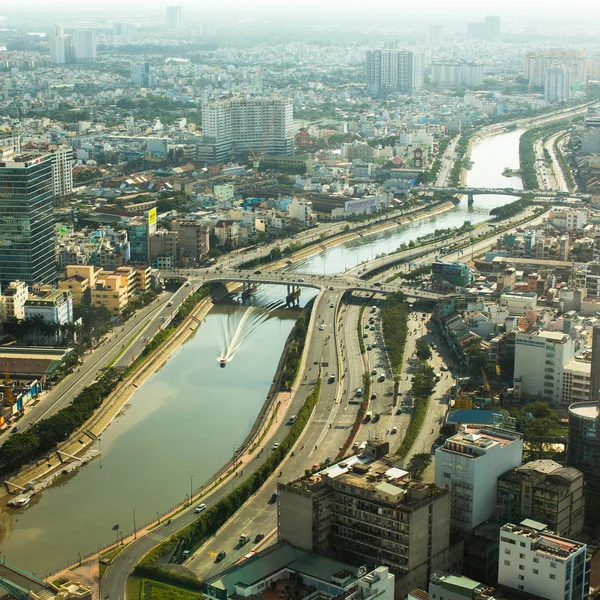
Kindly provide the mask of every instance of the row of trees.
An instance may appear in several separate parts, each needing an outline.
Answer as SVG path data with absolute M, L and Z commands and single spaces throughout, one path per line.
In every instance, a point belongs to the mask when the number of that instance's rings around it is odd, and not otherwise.
M 492 221 L 500 221 L 511 217 L 523 211 L 533 204 L 533 196 L 529 195 L 525 195 L 519 199 L 505 205 L 496 207 L 490 210 L 490 215 L 494 217 Z
M 382 331 L 388 352 L 390 363 L 395 374 L 398 375 L 401 371 L 405 348 L 408 331 L 408 320 L 410 313 L 410 309 L 403 292 L 398 292 L 388 296 L 381 312 L 382 320 Z

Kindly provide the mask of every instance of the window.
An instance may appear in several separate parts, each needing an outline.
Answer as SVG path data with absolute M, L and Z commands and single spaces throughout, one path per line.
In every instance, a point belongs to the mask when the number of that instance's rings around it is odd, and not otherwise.
M 524 576 L 522 575 L 518 575 L 518 579 L 522 581 L 524 580 Z
M 505 554 L 509 555 L 511 554 L 511 550 L 509 549 L 505 549 L 504 552 Z
M 550 574 L 550 579 L 554 580 L 556 579 L 556 575 L 554 574 Z
M 505 567 L 506 566 L 510 566 L 510 561 L 506 560 L 504 562 Z
M 518 589 L 520 590 L 524 590 L 524 586 L 520 584 L 518 584 Z
M 533 574 L 539 574 L 539 570 L 537 569 L 533 569 Z
M 521 559 L 525 559 L 525 554 L 519 554 L 519 558 Z
M 535 563 L 539 563 L 539 558 L 534 558 L 533 561 Z
M 525 566 L 520 564 L 519 566 L 519 570 L 525 570 Z
M 524 548 L 526 547 L 526 543 L 524 542 L 520 542 L 520 546 Z
M 550 567 L 555 569 L 556 567 L 556 563 L 552 562 L 550 563 Z

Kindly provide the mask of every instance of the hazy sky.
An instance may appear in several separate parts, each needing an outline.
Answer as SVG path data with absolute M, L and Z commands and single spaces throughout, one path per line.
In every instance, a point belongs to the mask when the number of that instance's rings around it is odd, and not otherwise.
M 361 12 L 372 16 L 374 11 L 384 11 L 408 14 L 433 19 L 437 16 L 447 18 L 471 14 L 473 18 L 491 13 L 500 14 L 513 21 L 517 16 L 561 18 L 580 17 L 589 20 L 600 15 L 600 2 L 592 0 L 584 0 L 577 3 L 577 10 L 573 11 L 564 0 L 506 0 L 502 2 L 486 0 L 404 0 L 305 0 L 298 2 L 287 0 L 198 0 L 194 1 L 132 0 L 125 2 L 121 0 L 29 0 L 24 5 L 16 4 L 0 3 L 0 13 L 10 14 L 20 10 L 29 12 L 33 9 L 40 9 L 46 12 L 54 10 L 75 9 L 79 11 L 103 12 L 120 9 L 123 13 L 143 9 L 162 12 L 167 4 L 181 4 L 185 10 L 195 14 L 205 11 L 215 12 L 219 11 L 263 14 L 267 11 L 271 11 L 282 17 L 286 12 L 294 15 L 300 12 L 317 20 L 322 14 L 343 16 L 344 14 Z M 380 15 L 385 19 L 385 13 Z

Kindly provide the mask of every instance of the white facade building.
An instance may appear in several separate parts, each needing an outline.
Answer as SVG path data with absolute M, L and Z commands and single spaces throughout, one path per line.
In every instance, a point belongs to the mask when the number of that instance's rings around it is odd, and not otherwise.
M 368 93 L 375 94 L 396 91 L 407 93 L 422 89 L 424 81 L 424 62 L 422 53 L 399 50 L 375 50 L 366 52 L 366 88 Z
M 506 431 L 491 427 L 479 429 L 472 429 L 462 426 L 461 431 L 447 439 L 445 443 L 435 451 L 435 475 L 434 480 L 437 486 L 451 489 L 451 525 L 455 530 L 468 532 L 481 523 L 490 518 L 496 506 L 498 476 L 513 468 L 521 465 L 523 444 L 522 435 L 515 432 Z
M 585 575 L 585 568 L 587 548 L 585 544 L 562 538 L 546 530 L 545 524 L 530 520 L 524 520 L 521 525 L 507 524 L 500 528 L 498 588 L 509 588 L 525 596 L 544 598 L 548 600 L 582 600 L 586 594 Z
M 575 353 L 575 341 L 565 333 L 554 331 L 541 331 L 534 333 L 516 333 L 515 345 L 514 394 L 517 399 L 537 399 L 549 402 L 556 406 L 561 404 L 562 396 L 561 386 L 564 366 L 572 359 Z
M 76 30 L 74 37 L 74 59 L 76 63 L 80 63 L 95 62 L 97 56 L 96 51 L 96 33 L 91 30 Z
M 54 35 L 49 38 L 50 59 L 53 64 L 65 64 L 67 61 L 67 45 L 70 41 L 70 37 L 62 34 L 60 35 Z
M 24 318 L 27 319 L 41 318 L 45 323 L 56 325 L 62 325 L 73 322 L 73 301 L 71 292 L 67 290 L 56 290 L 45 296 L 29 298 L 25 303 L 24 308 Z
M 575 231 L 584 228 L 587 223 L 587 215 L 586 211 L 567 208 L 560 209 L 554 209 L 548 214 L 548 219 L 555 227 L 569 231 Z
M 204 103 L 202 107 L 202 119 L 203 129 L 202 144 L 198 146 L 198 160 L 205 160 L 209 162 L 220 162 L 234 158 L 247 159 L 250 149 L 257 155 L 261 154 L 281 156 L 292 155 L 294 148 L 293 105 L 292 99 L 282 98 L 271 98 L 252 97 L 248 98 L 237 98 Z
M 25 303 L 28 298 L 28 288 L 27 283 L 20 281 L 16 281 L 14 282 L 10 282 L 9 286 L 2 291 L 4 299 L 4 314 L 6 319 L 23 319 L 25 315 L 24 310 Z
M 312 202 L 297 198 L 293 198 L 288 206 L 288 213 L 291 219 L 302 222 L 306 226 L 316 222 L 315 216 L 313 213 Z
M 501 295 L 500 299 L 500 303 L 506 307 L 510 315 L 520 316 L 525 314 L 527 310 L 534 310 L 537 306 L 537 294 L 530 292 L 506 292 Z
M 567 407 L 576 402 L 588 402 L 590 398 L 591 382 L 591 362 L 573 358 L 563 367 L 562 382 L 562 394 L 561 403 Z
M 555 67 L 547 69 L 545 73 L 544 86 L 544 97 L 547 102 L 559 102 L 571 99 L 571 71 L 569 67 Z
M 166 15 L 167 25 L 168 29 L 181 29 L 183 25 L 182 7 L 178 5 L 172 5 L 166 7 Z
M 571 80 L 574 82 L 587 83 L 587 54 L 586 50 L 572 50 L 554 49 L 552 50 L 542 51 L 529 54 L 525 56 L 524 67 L 524 78 L 531 82 L 532 84 L 540 87 L 544 86 L 547 69 L 557 67 L 565 67 L 570 69 L 571 73 Z
M 432 83 L 435 87 L 446 88 L 477 87 L 483 83 L 483 65 L 476 62 L 467 62 L 459 60 L 440 60 L 432 63 Z
M 437 49 L 443 46 L 444 39 L 443 34 L 443 25 L 437 24 L 429 24 L 427 31 L 427 46 L 432 49 Z
M 69 196 L 73 193 L 73 150 L 69 145 L 51 146 L 50 151 L 52 155 L 52 168 L 53 190 L 53 196 L 58 198 Z

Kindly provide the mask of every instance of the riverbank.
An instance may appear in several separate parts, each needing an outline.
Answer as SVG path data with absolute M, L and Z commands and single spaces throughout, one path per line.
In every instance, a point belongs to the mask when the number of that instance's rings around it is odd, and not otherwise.
M 97 444 L 101 455 L 101 442 L 97 441 L 101 434 L 120 413 L 138 388 L 152 375 L 165 364 L 173 352 L 194 335 L 201 323 L 213 306 L 211 298 L 207 297 L 201 301 L 184 320 L 171 336 L 153 353 L 144 358 L 116 388 L 108 397 L 97 412 L 66 440 L 44 457 L 18 471 L 10 480 L 6 480 L 4 489 L 0 494 L 0 499 L 5 497 L 16 490 L 29 490 L 29 496 L 38 494 L 54 482 L 65 470 L 73 471 L 73 463 L 83 464 L 85 455 Z M 33 489 L 30 489 L 30 482 L 35 482 Z M 231 289 L 235 288 L 236 284 L 231 284 Z

